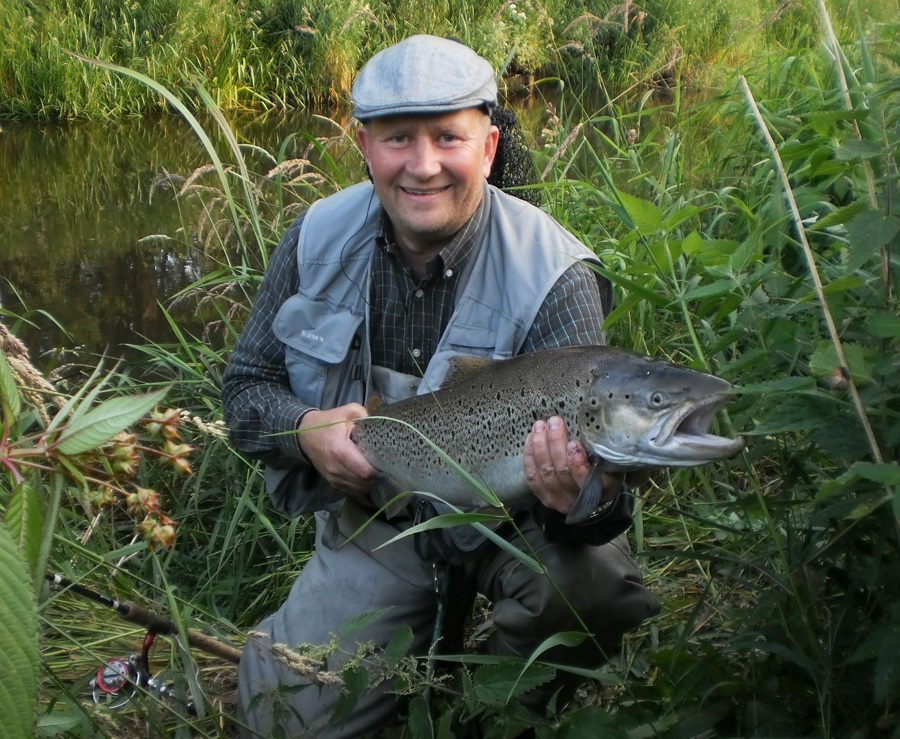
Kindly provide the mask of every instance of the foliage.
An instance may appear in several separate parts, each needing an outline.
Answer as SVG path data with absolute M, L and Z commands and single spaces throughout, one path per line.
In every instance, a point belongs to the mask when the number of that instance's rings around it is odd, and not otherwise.
M 869 736 L 897 731 L 896 705 L 900 681 L 882 656 L 896 649 L 897 599 L 892 593 L 900 516 L 898 328 L 896 192 L 900 103 L 889 42 L 897 30 L 878 28 L 878 36 L 860 38 L 852 65 L 841 48 L 770 59 L 744 71 L 753 93 L 745 97 L 736 77 L 724 93 L 689 110 L 674 108 L 672 118 L 635 115 L 599 117 L 588 123 L 579 150 L 568 155 L 569 182 L 554 204 L 606 259 L 608 274 L 625 296 L 608 322 L 615 342 L 686 359 L 736 381 L 741 393 L 729 423 L 754 439 L 743 468 L 714 478 L 678 475 L 657 486 L 671 495 L 647 500 L 642 523 L 654 563 L 665 556 L 652 542 L 672 541 L 671 558 L 701 560 L 707 585 L 687 622 L 651 657 L 657 672 L 619 714 L 667 718 L 669 734 Z M 772 162 L 758 127 L 746 111 L 755 94 L 780 158 Z M 782 166 L 800 217 L 792 218 L 778 172 Z M 686 486 L 696 486 L 689 506 L 671 502 Z M 669 533 L 674 522 L 687 536 L 686 543 Z M 615 214 L 609 221 L 595 217 L 598 210 Z M 828 316 L 839 330 L 830 334 Z
M 403 632 L 383 656 L 368 654 L 345 675 L 349 698 L 372 680 L 389 680 L 412 699 L 396 736 L 450 737 L 478 725 L 500 738 L 530 725 L 538 736 L 792 736 L 859 737 L 900 735 L 900 679 L 894 663 L 900 639 L 897 556 L 900 509 L 900 356 L 897 195 L 900 130 L 895 26 L 859 23 L 856 41 L 839 46 L 827 31 L 830 18 L 811 7 L 783 4 L 780 17 L 762 18 L 771 45 L 736 72 L 718 66 L 716 88 L 689 94 L 677 68 L 666 90 L 615 99 L 598 112 L 588 94 L 540 105 L 534 133 L 547 208 L 600 254 L 620 299 L 607 324 L 611 341 L 723 375 L 740 388 L 724 425 L 752 440 L 743 458 L 727 466 L 655 475 L 642 494 L 633 539 L 650 585 L 664 600 L 663 614 L 631 636 L 621 654 L 592 675 L 591 688 L 562 715 L 527 716 L 516 705 L 520 691 L 546 680 L 559 666 L 491 660 L 470 654 L 433 665 L 407 658 Z M 337 137 L 307 142 L 325 154 L 319 169 L 279 153 L 263 156 L 263 177 L 239 166 L 246 149 L 230 146 L 219 167 L 195 172 L 180 197 L 198 198 L 209 220 L 202 228 L 204 248 L 222 262 L 179 298 L 212 310 L 207 332 L 195 337 L 173 322 L 174 346 L 144 346 L 143 366 L 171 383 L 170 401 L 189 410 L 182 431 L 193 448 L 193 478 L 143 464 L 147 487 L 167 489 L 168 515 L 179 522 L 178 543 L 170 552 L 153 552 L 131 541 L 132 529 L 114 517 L 86 532 L 78 510 L 59 510 L 51 562 L 127 594 L 158 597 L 182 626 L 202 618 L 224 636 L 245 630 L 281 601 L 312 546 L 307 522 L 270 519 L 255 469 L 229 449 L 219 423 L 217 390 L 225 360 L 274 241 L 295 209 L 361 175 L 340 125 Z M 87 710 L 71 681 L 109 655 L 111 633 L 123 649 L 135 636 L 107 621 L 93 633 L 70 597 L 55 596 L 42 611 L 46 631 L 67 641 L 44 638 L 43 721 L 73 710 L 79 737 L 98 730 L 138 736 L 127 716 Z M 177 641 L 166 659 L 182 675 L 205 714 L 195 719 L 167 713 L 159 731 L 229 736 L 234 717 L 213 677 L 225 671 L 178 650 Z M 310 21 L 294 5 L 257 3 L 258 23 L 274 36 Z M 697 36 L 732 40 L 741 30 L 725 3 L 709 3 Z M 574 27 L 601 50 L 610 28 L 589 18 Z M 659 4 L 668 29 L 697 5 Z M 155 720 L 159 707 L 145 703 L 135 707 L 132 723 Z M 116 380 L 128 396 L 148 384 L 125 374 Z M 20 394 L 8 378 L 0 386 L 10 408 Z M 601 21 L 611 9 L 587 3 L 582 9 Z M 490 626 L 489 615 L 481 615 L 470 648 Z M 35 496 L 22 496 L 15 503 L 27 519 Z M 654 16 L 630 33 L 650 32 Z M 376 27 L 364 12 L 352 21 Z M 12 439 L 28 436 L 19 424 Z M 699 45 L 685 55 L 704 57 Z
M 153 89 L 116 74 L 92 72 L 66 57 L 65 50 L 124 66 L 151 76 L 196 110 L 205 108 L 193 85 L 198 80 L 222 109 L 345 106 L 350 85 L 361 63 L 379 49 L 412 33 L 424 32 L 459 37 L 509 74 L 508 91 L 512 94 L 537 82 L 560 79 L 582 91 L 669 85 L 682 67 L 700 75 L 705 64 L 714 69 L 720 59 L 743 60 L 756 55 L 760 38 L 794 48 L 816 41 L 809 29 L 813 16 L 805 3 L 755 1 L 738 6 L 725 0 L 619 2 L 606 0 L 501 0 L 421 3 L 407 0 L 311 0 L 301 3 L 290 0 L 152 0 L 70 2 L 66 0 L 24 1 L 0 6 L 0 118 L 104 118 L 113 115 L 140 115 L 166 106 Z M 838 18 L 843 18 L 852 0 L 832 0 Z
M 0 584 L 0 644 L 5 658 L 0 665 L 0 679 L 4 688 L 0 696 L 0 704 L 7 736 L 29 736 L 33 730 L 39 682 L 39 665 L 38 624 L 30 578 L 25 558 L 5 525 L 0 524 L 0 570 L 3 574 Z
M 58 560 L 59 552 L 54 544 L 61 518 L 80 509 L 79 527 L 88 533 L 102 519 L 101 511 L 119 507 L 135 519 L 131 529 L 151 547 L 171 548 L 175 537 L 174 521 L 162 512 L 159 493 L 140 484 L 139 466 L 156 457 L 182 474 L 192 473 L 187 457 L 192 447 L 182 443 L 178 429 L 182 418 L 179 411 L 150 412 L 163 399 L 165 388 L 139 394 L 108 394 L 113 375 L 101 377 L 99 368 L 72 396 L 64 397 L 35 372 L 22 345 L 0 325 L 0 505 L 4 516 L 0 528 L 0 564 L 3 574 L 3 627 L 0 633 L 6 658 L 3 664 L 3 714 L 9 736 L 33 736 L 39 677 L 38 621 L 41 584 L 49 562 Z M 126 431 L 143 418 L 145 439 Z

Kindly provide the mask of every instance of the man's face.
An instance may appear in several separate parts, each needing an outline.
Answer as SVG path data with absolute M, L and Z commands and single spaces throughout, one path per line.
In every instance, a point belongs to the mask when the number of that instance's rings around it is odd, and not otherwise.
M 359 144 L 366 159 L 376 192 L 394 227 L 394 234 L 400 246 L 416 254 L 432 254 L 442 248 L 473 214 L 481 200 L 484 180 L 488 176 L 497 146 L 498 130 L 491 125 L 487 114 L 475 109 L 466 109 L 453 113 L 430 116 L 399 116 L 372 120 L 358 131 Z

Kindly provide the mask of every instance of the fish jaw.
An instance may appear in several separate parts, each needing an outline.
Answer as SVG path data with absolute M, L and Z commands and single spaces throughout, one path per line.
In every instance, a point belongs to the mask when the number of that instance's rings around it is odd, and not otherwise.
M 654 360 L 642 365 L 638 362 L 630 374 L 605 373 L 598 375 L 588 404 L 582 407 L 582 441 L 591 452 L 605 461 L 608 469 L 635 469 L 645 467 L 690 467 L 733 457 L 744 449 L 744 439 L 718 436 L 708 431 L 713 419 L 729 398 L 732 385 L 721 378 Z
M 646 438 L 640 439 L 637 456 L 654 461 L 650 463 L 661 466 L 694 466 L 733 457 L 742 451 L 745 445 L 743 439 L 718 436 L 708 431 L 714 417 L 727 401 L 725 396 L 711 396 L 686 403 L 660 418 Z

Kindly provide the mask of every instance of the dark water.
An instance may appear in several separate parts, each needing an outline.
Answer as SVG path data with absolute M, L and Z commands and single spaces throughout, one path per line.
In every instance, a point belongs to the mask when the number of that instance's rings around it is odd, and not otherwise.
M 178 116 L 156 116 L 107 122 L 54 123 L 0 122 L 0 318 L 29 348 L 33 362 L 43 370 L 73 358 L 89 361 L 104 353 L 114 357 L 136 355 L 127 345 L 166 344 L 175 339 L 160 304 L 168 307 L 179 328 L 191 336 L 200 336 L 203 326 L 189 300 L 173 305 L 171 298 L 199 278 L 220 266 L 221 252 L 211 255 L 197 199 L 176 198 L 172 188 L 153 186 L 165 172 L 188 177 L 197 167 L 209 164 L 209 158 L 190 126 Z M 322 151 L 310 142 L 336 137 L 347 124 L 345 115 L 338 124 L 324 116 L 297 113 L 262 116 L 226 116 L 253 173 L 266 173 L 274 162 L 261 151 L 275 155 L 279 161 L 300 157 L 310 160 L 310 170 L 321 168 L 351 182 L 363 177 L 359 159 L 343 145 Z M 525 129 L 539 132 L 547 123 L 549 105 L 537 97 L 514 105 Z M 204 120 L 203 127 L 213 139 L 223 161 L 232 161 L 226 141 L 212 121 Z M 316 195 L 314 185 L 305 193 L 311 201 Z
M 58 350 L 77 349 L 79 355 L 128 355 L 127 344 L 168 343 L 173 337 L 160 306 L 210 268 L 208 255 L 196 247 L 199 204 L 176 198 L 172 189 L 152 187 L 162 172 L 188 175 L 209 159 L 189 126 L 180 117 L 164 116 L 106 123 L 0 123 L 0 318 L 29 347 L 34 363 L 44 367 L 55 362 Z M 300 154 L 309 142 L 295 133 L 314 135 L 326 125 L 309 116 L 295 115 L 230 121 L 238 140 L 275 153 L 284 140 L 296 142 L 285 150 L 285 159 Z M 188 308 L 174 316 L 188 329 L 198 329 L 194 312 Z M 224 141 L 215 142 L 221 154 L 227 154 Z M 260 159 L 249 149 L 248 160 Z M 264 158 L 257 164 L 267 168 Z

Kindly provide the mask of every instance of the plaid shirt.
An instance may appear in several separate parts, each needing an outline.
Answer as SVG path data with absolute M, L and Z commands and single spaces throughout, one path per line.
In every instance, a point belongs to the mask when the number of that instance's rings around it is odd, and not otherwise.
M 224 416 L 237 449 L 274 467 L 284 468 L 306 463 L 294 434 L 286 433 L 297 429 L 303 413 L 309 409 L 290 390 L 284 347 L 272 332 L 272 322 L 280 306 L 299 289 L 296 247 L 303 216 L 299 216 L 288 229 L 274 253 L 250 317 L 236 345 L 223 379 Z M 386 217 L 376 245 L 371 284 L 372 322 L 370 336 L 373 364 L 421 377 L 451 317 L 459 278 L 488 228 L 486 197 L 474 215 L 447 246 L 426 265 L 426 275 L 419 280 L 399 258 Z M 601 326 L 604 317 L 598 283 L 591 268 L 576 262 L 561 276 L 544 301 L 522 347 L 522 353 L 602 341 Z

